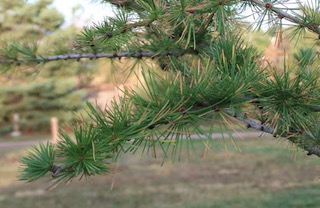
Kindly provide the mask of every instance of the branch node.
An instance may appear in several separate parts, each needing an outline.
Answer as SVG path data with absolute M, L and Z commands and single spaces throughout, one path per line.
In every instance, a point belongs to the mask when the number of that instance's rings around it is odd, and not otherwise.
M 142 56 L 142 51 L 140 49 L 136 54 L 136 56 L 135 57 L 139 59 L 142 59 L 143 55 Z
M 284 15 L 282 14 L 278 14 L 278 18 L 281 19 L 285 18 L 284 17 Z
M 155 125 L 153 125 L 155 124 L 151 125 L 147 128 L 151 130 L 155 128 Z
M 266 9 L 271 9 L 273 7 L 272 3 L 266 3 L 265 6 Z
M 186 109 L 182 107 L 182 108 L 179 109 L 179 112 L 183 115 L 184 115 L 188 112 L 187 111 Z
M 219 112 L 221 110 L 219 106 L 214 106 L 216 107 L 213 107 L 214 112 Z
M 62 168 L 61 166 L 56 166 L 58 165 L 53 164 L 51 169 L 52 175 L 51 173 L 52 177 L 55 177 L 61 172 Z
M 111 32 L 106 32 L 105 35 L 109 38 L 113 37 L 113 33 Z

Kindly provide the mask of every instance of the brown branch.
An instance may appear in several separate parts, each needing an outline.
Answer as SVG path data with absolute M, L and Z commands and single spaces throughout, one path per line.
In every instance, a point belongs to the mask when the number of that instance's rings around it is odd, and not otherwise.
M 251 128 L 267 133 L 278 136 L 286 137 L 282 135 L 278 135 L 274 128 L 273 127 L 266 124 L 261 124 L 260 122 L 250 118 L 245 118 L 239 115 L 228 110 L 224 110 L 224 112 L 238 120 L 248 125 L 249 128 Z M 296 144 L 301 148 L 308 152 L 307 155 L 315 155 L 319 157 L 320 157 L 320 149 L 319 145 L 314 146 L 310 145 L 300 145 L 296 142 L 294 142 L 291 138 L 290 141 Z
M 0 59 L 0 64 L 12 64 L 33 63 L 31 62 L 38 63 L 44 63 L 53 61 L 66 60 L 78 60 L 87 58 L 88 59 L 110 58 L 145 58 L 143 57 L 149 58 L 153 58 L 163 56 L 180 56 L 184 55 L 186 51 L 175 51 L 171 50 L 171 51 L 156 52 L 150 51 L 138 51 L 132 52 L 124 51 L 126 52 L 104 53 L 99 53 L 93 54 L 95 53 L 81 54 L 75 53 L 50 56 L 37 56 L 33 58 L 29 58 L 21 59 L 23 58 L 11 59 Z

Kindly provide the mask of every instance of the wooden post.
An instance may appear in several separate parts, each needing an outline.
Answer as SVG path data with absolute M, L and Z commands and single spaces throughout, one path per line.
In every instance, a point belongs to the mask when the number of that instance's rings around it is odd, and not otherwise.
M 13 137 L 17 137 L 21 136 L 21 133 L 19 129 L 20 128 L 19 123 L 20 118 L 18 113 L 14 113 L 13 116 L 13 132 L 11 132 L 11 136 Z
M 55 144 L 58 140 L 59 139 L 58 132 L 58 118 L 56 117 L 52 117 L 51 120 L 51 133 L 52 139 L 51 139 L 53 144 Z

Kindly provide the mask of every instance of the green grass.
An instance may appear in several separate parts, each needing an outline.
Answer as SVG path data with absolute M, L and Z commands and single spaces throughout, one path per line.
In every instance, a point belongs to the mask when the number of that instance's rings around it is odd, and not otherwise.
M 320 187 L 315 185 L 307 186 L 298 187 L 290 189 L 285 189 L 274 193 L 270 192 L 263 193 L 265 195 L 258 194 L 246 195 L 244 196 L 240 194 L 237 196 L 230 197 L 229 199 L 219 199 L 214 201 L 210 201 L 197 203 L 193 203 L 185 207 L 191 208 L 202 207 L 202 208 L 217 207 L 231 207 L 235 208 L 239 207 L 254 208 L 259 207 L 264 208 L 273 207 L 278 208 L 283 207 L 294 208 L 319 207 L 320 201 L 319 193 Z
M 174 162 L 168 161 L 161 167 L 161 155 L 155 159 L 150 156 L 130 155 L 124 155 L 115 167 L 116 174 L 92 177 L 89 182 L 75 180 L 66 185 L 62 184 L 55 189 L 48 191 L 43 190 L 51 183 L 44 180 L 28 184 L 16 181 L 14 177 L 17 173 L 16 167 L 18 156 L 14 153 L 21 153 L 21 150 L 14 149 L 3 156 L 0 148 L 0 163 L 2 167 L 0 171 L 0 182 L 11 180 L 0 188 L 0 208 L 28 207 L 33 208 L 41 207 L 52 208 L 84 208 L 88 207 L 99 208 L 128 208 L 145 208 L 149 207 L 164 208 L 202 208 L 223 207 L 256 208 L 279 207 L 284 208 L 299 207 L 319 207 L 320 199 L 320 185 L 318 179 L 320 172 L 319 159 L 315 157 L 309 157 L 293 148 L 283 141 L 269 137 L 257 139 L 237 139 L 237 146 L 242 150 L 238 152 L 230 140 L 216 140 L 206 144 L 211 146 L 210 150 L 205 148 L 204 141 L 198 140 L 192 142 L 194 149 L 188 160 L 186 148 L 181 150 L 181 162 Z

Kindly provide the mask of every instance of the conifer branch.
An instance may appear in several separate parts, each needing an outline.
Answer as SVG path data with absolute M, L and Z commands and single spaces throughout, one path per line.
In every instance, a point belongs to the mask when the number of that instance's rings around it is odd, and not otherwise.
M 76 53 L 64 54 L 49 56 L 44 56 L 34 55 L 34 53 L 31 57 L 21 58 L 17 57 L 7 58 L 0 58 L 0 64 L 11 64 L 34 63 L 44 63 L 53 61 L 66 60 L 78 60 L 86 58 L 90 59 L 109 58 L 120 58 L 124 57 L 139 58 L 147 57 L 148 58 L 152 58 L 161 56 L 166 55 L 181 56 L 186 52 L 180 51 L 176 51 L 170 50 L 172 51 L 153 52 L 155 51 L 137 51 L 133 52 L 127 51 L 122 52 L 98 53 L 94 53 L 80 54 Z M 320 37 L 320 27 L 318 23 L 314 22 L 306 22 L 301 18 L 297 16 L 292 15 L 286 12 L 281 9 L 274 7 L 272 3 L 268 2 L 267 3 L 260 0 L 241 0 L 244 2 L 250 1 L 251 3 L 267 9 L 277 14 L 279 18 L 284 18 L 293 23 L 295 23 L 302 27 L 308 28 L 311 31 L 319 35 Z M 185 11 L 191 13 L 198 11 L 205 11 L 209 8 L 214 8 L 216 5 L 221 3 L 225 4 L 234 1 L 232 0 L 226 0 L 216 3 L 208 2 L 204 2 L 194 5 L 187 7 Z M 126 31 L 133 28 L 149 25 L 153 20 L 149 20 L 147 21 L 143 21 L 126 24 L 122 29 L 122 33 Z M 110 3 L 120 5 L 125 4 L 132 3 L 132 1 L 128 1 L 113 1 Z M 215 13 L 211 13 L 211 18 L 213 14 Z
M 295 23 L 302 27 L 308 28 L 311 31 L 319 35 L 320 37 L 320 25 L 314 22 L 306 22 L 302 19 L 296 16 L 294 16 L 286 12 L 281 9 L 274 7 L 272 3 L 270 2 L 266 2 L 259 0 L 249 0 L 250 1 L 255 4 L 261 7 L 263 7 L 277 14 L 279 18 L 283 18 L 293 23 Z M 243 0 L 243 1 L 247 1 L 247 0 Z
M 320 157 L 320 126 L 311 126 L 317 123 L 320 110 L 319 102 L 320 96 L 320 74 L 314 72 L 293 74 L 286 70 L 281 74 L 265 72 L 261 69 L 260 55 L 254 47 L 247 47 L 233 27 L 238 4 L 244 9 L 247 5 L 257 9 L 261 16 L 258 25 L 263 23 L 265 15 L 271 19 L 286 19 L 298 28 L 307 29 L 320 36 L 319 19 L 312 19 L 308 13 L 296 14 L 287 7 L 282 8 L 276 7 L 278 1 L 269 2 L 261 0 L 173 1 L 150 1 L 104 0 L 120 8 L 118 15 L 92 27 L 85 28 L 75 41 L 75 45 L 50 52 L 46 56 L 38 54 L 37 47 L 27 47 L 22 44 L 7 44 L 0 52 L 0 65 L 7 67 L 31 63 L 38 64 L 62 60 L 101 59 L 99 58 L 118 59 L 124 58 L 145 59 L 161 58 L 156 60 L 159 67 L 167 72 L 164 78 L 151 70 L 142 70 L 141 75 L 137 77 L 140 89 L 124 89 L 124 96 L 113 100 L 104 112 L 88 103 L 88 114 L 90 121 L 84 120 L 74 128 L 74 136 L 61 132 L 61 141 L 54 145 L 48 144 L 37 147 L 26 157 L 22 158 L 21 180 L 32 181 L 42 177 L 50 171 L 57 181 L 66 180 L 82 175 L 87 176 L 110 173 L 110 163 L 121 153 L 128 152 L 135 153 L 141 146 L 149 150 L 159 144 L 165 158 L 170 155 L 174 159 L 186 135 L 191 139 L 190 132 L 205 135 L 200 125 L 210 117 L 215 118 L 223 117 L 228 125 L 230 120 L 245 124 L 249 127 L 279 137 L 285 138 L 300 148 L 306 150 L 308 155 L 316 155 Z M 313 60 L 312 54 L 307 58 L 303 52 L 297 59 L 299 69 L 305 69 Z M 249 118 L 247 114 L 256 114 Z M 316 13 L 315 9 L 309 8 Z
M 119 58 L 117 59 L 126 58 L 153 58 L 163 56 L 181 56 L 185 54 L 185 51 L 176 51 L 171 50 L 167 51 L 158 52 L 150 51 L 141 51 L 129 52 L 129 51 L 110 53 L 98 53 L 94 54 L 94 53 L 81 54 L 75 53 L 58 55 L 48 56 L 36 56 L 33 58 L 27 58 L 5 59 L 0 59 L 0 63 L 5 64 L 10 64 L 35 63 L 44 63 L 53 61 L 66 60 L 73 60 L 88 59 L 93 60 L 91 59 L 110 58 Z
M 299 25 L 300 26 L 307 28 L 311 31 L 319 35 L 320 35 L 320 25 L 314 22 L 306 22 L 302 19 L 296 16 L 290 14 L 286 12 L 281 9 L 274 7 L 270 0 L 270 2 L 266 2 L 259 0 L 241 0 L 244 2 L 250 1 L 254 4 L 269 10 L 277 14 L 278 17 L 282 19 L 283 18 L 293 23 L 295 23 Z M 201 3 L 190 6 L 189 6 L 184 10 L 187 12 L 192 13 L 196 11 L 204 11 L 213 8 L 218 5 L 225 4 L 226 4 L 235 0 L 221 0 L 216 3 L 208 2 L 201 2 Z M 110 2 L 110 3 L 117 6 L 137 6 L 138 4 L 133 1 L 123 0 L 114 0 Z
M 307 155 L 315 155 L 319 157 L 320 157 L 320 145 L 313 145 L 315 146 L 309 145 L 302 145 L 297 142 L 296 142 L 291 138 L 288 137 L 288 136 L 290 135 L 278 135 L 275 130 L 274 127 L 271 126 L 266 124 L 262 124 L 259 122 L 255 120 L 250 118 L 246 118 L 235 113 L 230 112 L 232 111 L 225 110 L 225 112 L 229 115 L 242 122 L 246 124 L 248 128 L 252 128 L 253 129 L 258 130 L 265 133 L 271 134 L 276 137 L 278 136 L 285 137 L 289 138 L 290 141 L 297 144 L 300 148 L 302 148 L 308 152 Z

